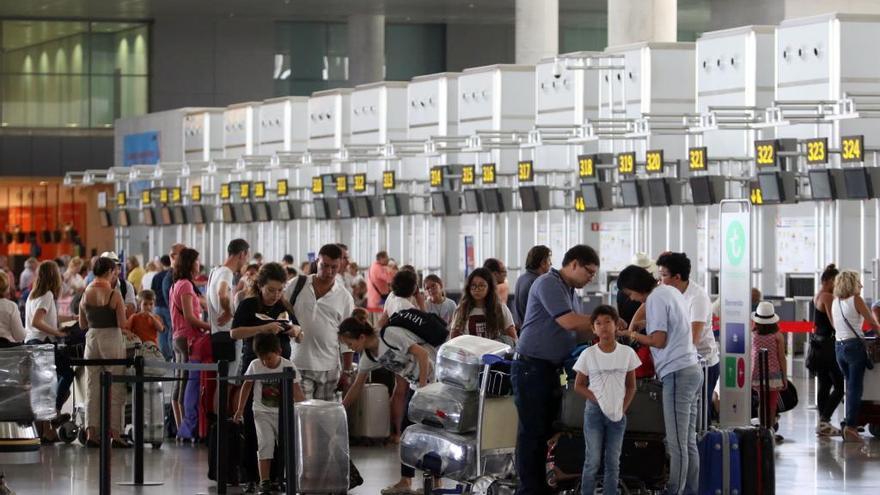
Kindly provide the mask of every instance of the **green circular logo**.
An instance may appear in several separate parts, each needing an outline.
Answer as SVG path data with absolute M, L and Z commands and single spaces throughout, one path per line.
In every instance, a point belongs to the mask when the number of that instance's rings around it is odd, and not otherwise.
M 745 231 L 740 221 L 732 221 L 728 227 L 726 234 L 725 245 L 728 261 L 733 265 L 739 265 L 743 258 L 747 248 Z

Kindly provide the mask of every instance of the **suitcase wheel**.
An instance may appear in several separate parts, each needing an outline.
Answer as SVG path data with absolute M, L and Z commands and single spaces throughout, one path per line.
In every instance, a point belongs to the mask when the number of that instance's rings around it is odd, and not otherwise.
M 58 428 L 57 433 L 59 437 L 64 443 L 69 444 L 78 439 L 79 429 L 73 421 L 69 421 L 64 423 Z
M 81 444 L 85 446 L 87 442 L 87 432 L 85 428 L 80 428 L 78 432 L 77 433 L 77 439 Z
M 162 442 L 152 442 L 151 445 L 153 449 L 160 449 L 162 445 Z
M 880 438 L 880 423 L 872 423 L 868 425 L 868 429 L 872 436 Z

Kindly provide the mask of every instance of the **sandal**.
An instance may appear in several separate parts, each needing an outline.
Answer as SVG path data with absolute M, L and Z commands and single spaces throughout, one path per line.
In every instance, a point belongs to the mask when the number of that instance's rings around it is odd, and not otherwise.
M 404 486 L 400 486 L 399 484 L 395 484 L 385 488 L 380 491 L 381 495 L 414 495 L 415 493 L 410 487 Z
M 857 429 L 850 427 L 845 427 L 843 430 L 843 438 L 844 442 L 858 442 L 860 443 L 864 441 L 860 434 L 859 434 Z
M 113 439 L 111 442 L 111 447 L 115 449 L 115 448 L 124 449 L 132 448 L 132 444 L 126 442 L 119 439 Z

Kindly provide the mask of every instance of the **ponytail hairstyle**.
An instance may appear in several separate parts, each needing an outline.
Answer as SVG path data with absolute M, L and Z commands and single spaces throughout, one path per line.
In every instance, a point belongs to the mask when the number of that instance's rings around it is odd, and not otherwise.
M 833 281 L 840 272 L 839 271 L 834 263 L 830 263 L 832 264 L 827 265 L 821 275 L 820 282 L 825 283 L 829 281 Z
M 359 316 L 351 316 L 341 322 L 338 328 L 338 336 L 348 338 L 355 340 L 363 336 L 370 336 L 375 335 L 374 328 Z

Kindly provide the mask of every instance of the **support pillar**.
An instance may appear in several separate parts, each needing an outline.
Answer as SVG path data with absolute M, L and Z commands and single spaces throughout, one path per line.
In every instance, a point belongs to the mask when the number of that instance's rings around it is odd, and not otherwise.
M 662 42 L 677 42 L 677 0 L 608 0 L 608 46 L 615 46 L 647 41 Z
M 352 86 L 385 80 L 385 15 L 354 14 L 348 18 L 349 81 Z
M 515 41 L 515 60 L 517 64 L 534 65 L 544 58 L 558 55 L 559 46 L 559 0 L 516 0 Z

